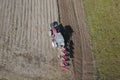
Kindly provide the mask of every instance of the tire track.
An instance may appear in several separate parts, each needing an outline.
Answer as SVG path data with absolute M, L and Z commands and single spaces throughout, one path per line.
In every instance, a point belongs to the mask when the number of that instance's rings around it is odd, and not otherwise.
M 1 18 L 3 22 L 1 24 L 1 26 L 5 26 L 4 25 L 3 23 L 4 23 L 4 19 L 3 18 L 5 14 L 3 13 L 1 13 Z M 3 3 L 3 5 L 1 11 L 2 12 L 3 12 L 6 4 L 4 0 Z M 4 27 L 0 27 L 2 28 L 2 31 L 0 32 L 3 32 L 0 34 L 4 35 L 2 34 L 3 33 L 5 33 L 3 31 Z
M 43 53 L 42 52 L 41 46 L 42 44 L 41 38 L 42 34 L 42 30 L 40 25 L 42 24 L 41 21 L 41 15 L 39 9 L 40 11 L 40 4 L 41 6 L 40 0 L 38 0 L 38 11 L 37 9 L 38 13 L 38 19 L 37 17 L 38 21 L 38 27 L 39 25 L 38 30 L 38 36 L 39 34 L 38 38 L 38 42 L 39 54 Z
M 82 0 L 78 0 L 74 1 L 75 8 L 75 12 L 77 16 L 77 20 L 80 26 L 81 31 L 80 31 L 82 35 L 81 36 L 83 49 L 82 47 L 83 50 L 82 50 L 84 54 L 83 53 L 83 58 L 84 62 L 83 60 L 84 69 L 83 67 L 84 70 L 83 75 L 83 79 L 88 80 L 89 79 L 90 80 L 94 80 L 95 78 L 95 66 L 92 53 L 91 47 L 90 38 L 87 27 L 85 26 L 87 26 L 85 22 L 86 21 L 85 17 L 84 8 L 82 2 Z M 79 10 L 78 8 L 79 6 Z

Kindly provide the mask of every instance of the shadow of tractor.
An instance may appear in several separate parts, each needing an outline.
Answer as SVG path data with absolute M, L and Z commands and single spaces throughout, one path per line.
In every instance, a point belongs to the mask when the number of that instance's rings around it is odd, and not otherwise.
M 70 52 L 70 58 L 74 58 L 74 44 L 72 40 L 72 35 L 74 31 L 73 30 L 71 26 L 69 25 L 64 26 L 61 24 L 60 23 L 59 27 L 61 31 L 60 31 L 62 34 L 64 38 L 65 42 L 65 46 L 66 50 Z

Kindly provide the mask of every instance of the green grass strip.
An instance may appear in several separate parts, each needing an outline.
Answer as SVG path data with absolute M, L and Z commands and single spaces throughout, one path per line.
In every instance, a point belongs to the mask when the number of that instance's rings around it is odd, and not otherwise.
M 99 76 L 100 80 L 120 80 L 120 0 L 83 0 L 85 10 L 87 19 L 87 22 L 91 37 L 93 46 L 93 51 L 95 59 L 97 69 L 98 73 L 98 78 Z

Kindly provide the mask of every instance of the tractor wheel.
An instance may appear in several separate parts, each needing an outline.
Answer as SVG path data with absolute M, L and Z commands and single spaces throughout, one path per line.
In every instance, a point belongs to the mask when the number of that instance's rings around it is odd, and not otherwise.
M 51 38 L 52 35 L 52 31 L 50 29 L 49 31 L 49 35 Z
M 58 26 L 58 22 L 56 21 L 55 21 L 50 24 L 51 28 L 51 29 L 57 26 Z
M 52 41 L 52 44 L 53 48 L 57 48 L 57 46 L 56 42 Z

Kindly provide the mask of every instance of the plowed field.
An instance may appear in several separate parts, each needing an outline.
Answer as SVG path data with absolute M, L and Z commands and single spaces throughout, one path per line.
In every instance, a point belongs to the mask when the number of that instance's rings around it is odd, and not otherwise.
M 95 72 L 93 58 L 90 43 L 89 33 L 88 33 L 85 21 L 84 9 L 83 8 L 82 1 L 80 0 L 0 0 L 0 80 L 94 80 L 94 74 Z M 58 53 L 57 50 L 52 48 L 51 44 L 51 40 L 48 34 L 49 26 L 49 24 L 54 21 L 62 22 L 64 26 L 68 26 L 69 24 L 73 30 L 74 31 L 71 39 L 72 39 L 74 46 L 73 44 L 74 49 L 73 50 L 74 56 L 72 64 L 72 68 L 65 72 L 60 69 L 59 65 L 59 61 L 57 57 Z

